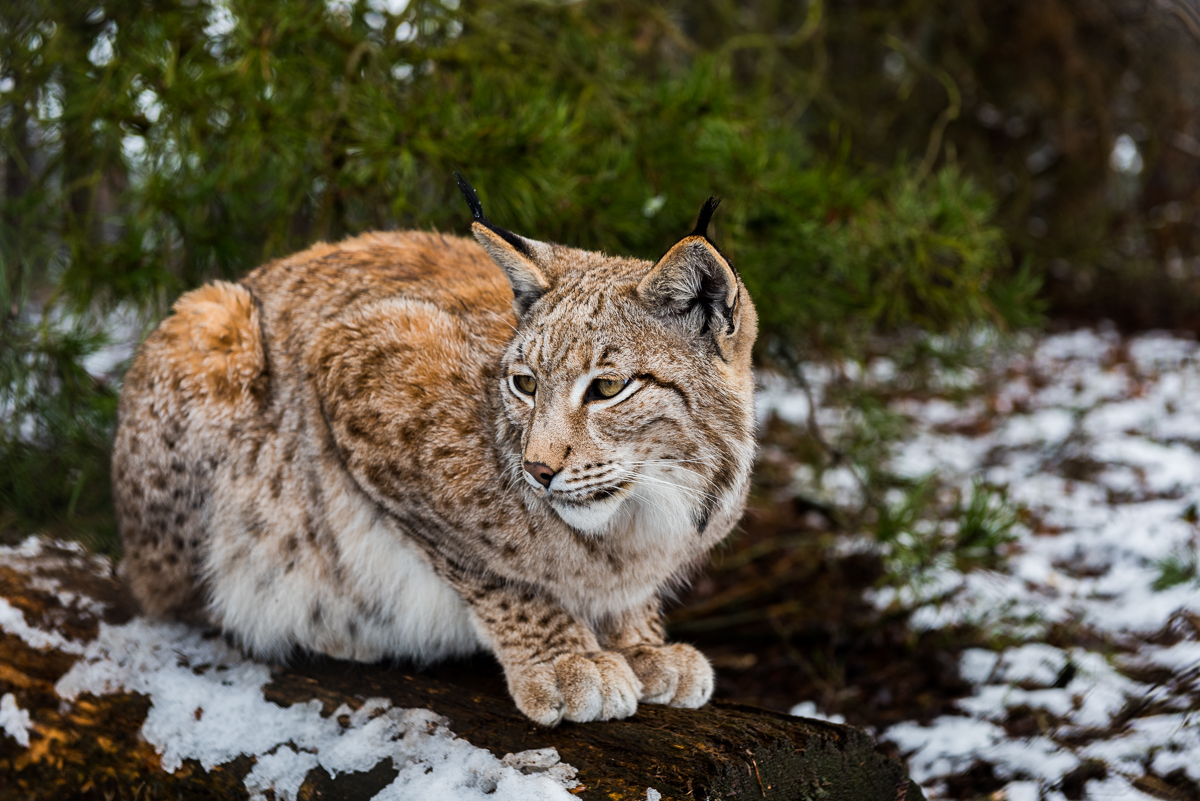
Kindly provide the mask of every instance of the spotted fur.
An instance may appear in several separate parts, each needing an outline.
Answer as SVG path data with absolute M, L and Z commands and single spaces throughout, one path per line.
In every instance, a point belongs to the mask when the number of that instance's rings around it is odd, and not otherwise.
M 218 282 L 186 294 L 141 348 L 123 388 L 113 466 L 116 507 L 125 548 L 124 573 L 147 613 L 218 625 L 260 656 L 279 657 L 298 647 L 356 661 L 402 656 L 425 663 L 486 648 L 499 658 L 517 707 L 537 723 L 626 717 L 640 701 L 695 707 L 708 700 L 714 683 L 710 665 L 693 647 L 665 642 L 658 600 L 727 534 L 741 515 L 754 448 L 751 350 L 757 329 L 754 310 L 741 279 L 700 230 L 674 246 L 656 265 L 521 238 L 476 219 L 474 240 L 418 232 L 370 234 L 264 265 L 236 284 Z M 614 397 L 596 396 L 597 377 L 627 382 Z M 533 396 L 520 391 L 513 376 L 537 381 Z

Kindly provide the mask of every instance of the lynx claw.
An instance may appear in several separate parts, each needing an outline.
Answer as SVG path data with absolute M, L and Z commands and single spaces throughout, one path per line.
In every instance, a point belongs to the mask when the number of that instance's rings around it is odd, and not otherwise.
M 510 690 L 519 709 L 534 722 L 553 727 L 563 720 L 582 722 L 626 718 L 636 711 L 638 698 L 642 693 L 642 684 L 623 656 L 617 653 L 600 651 L 588 654 L 571 653 L 560 656 L 551 665 L 542 665 L 523 671 L 510 682 Z
M 639 700 L 646 703 L 656 703 L 685 708 L 698 708 L 709 700 L 714 688 L 714 672 L 706 657 L 694 647 L 684 644 L 672 644 L 660 646 L 644 645 L 621 649 L 623 654 L 644 688 Z

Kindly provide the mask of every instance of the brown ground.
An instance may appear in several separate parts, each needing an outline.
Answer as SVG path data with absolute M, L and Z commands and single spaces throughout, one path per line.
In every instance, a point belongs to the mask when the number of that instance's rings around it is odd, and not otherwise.
M 928 720 L 950 711 L 951 703 L 969 691 L 957 676 L 958 651 L 972 643 L 969 631 L 952 638 L 941 632 L 917 636 L 908 630 L 905 617 L 881 615 L 861 597 L 883 574 L 877 558 L 863 554 L 834 556 L 828 519 L 797 501 L 750 508 L 743 525 L 744 532 L 692 586 L 670 616 L 672 637 L 694 643 L 712 658 L 718 669 L 717 697 L 784 711 L 807 699 L 828 713 L 842 714 L 853 725 L 878 729 L 903 720 Z

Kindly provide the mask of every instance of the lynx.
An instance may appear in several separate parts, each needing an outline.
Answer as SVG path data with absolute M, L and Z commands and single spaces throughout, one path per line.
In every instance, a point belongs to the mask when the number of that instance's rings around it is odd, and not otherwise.
M 371 233 L 265 264 L 235 283 L 217 281 L 185 294 L 141 347 L 123 386 L 113 461 L 114 498 L 124 547 L 123 574 L 146 613 L 220 628 L 262 658 L 284 658 L 297 649 L 352 660 L 408 659 L 424 664 L 485 649 L 498 659 L 516 707 L 538 724 L 623 718 L 634 713 L 639 701 L 697 708 L 711 698 L 714 676 L 706 657 L 690 645 L 666 643 L 660 603 L 730 531 L 742 513 L 755 446 L 751 357 L 758 321 L 745 285 L 706 234 L 717 200 L 706 202 L 695 230 L 654 263 L 535 241 L 499 228 L 485 217 L 477 194 L 459 177 L 473 217 L 473 240 L 424 232 Z

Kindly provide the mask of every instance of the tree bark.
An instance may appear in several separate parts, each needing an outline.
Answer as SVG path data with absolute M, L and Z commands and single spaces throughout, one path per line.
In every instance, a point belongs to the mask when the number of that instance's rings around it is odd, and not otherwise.
M 632 719 L 541 728 L 520 716 L 507 694 L 498 664 L 486 658 L 423 670 L 312 659 L 274 670 L 264 695 L 282 707 L 317 699 L 327 715 L 344 703 L 356 709 L 369 697 L 387 697 L 396 707 L 429 708 L 448 719 L 454 734 L 497 755 L 537 748 L 556 747 L 563 761 L 578 769 L 576 795 L 585 799 L 645 799 L 648 786 L 658 789 L 664 799 L 845 799 L 849 801 L 924 801 L 918 785 L 909 782 L 901 765 L 877 752 L 869 735 L 857 729 L 719 701 L 697 711 L 642 705 Z M 138 735 L 152 702 L 140 694 L 84 695 L 68 704 L 56 695 L 55 685 L 79 657 L 53 648 L 35 648 L 13 633 L 0 632 L 0 696 L 10 693 L 33 720 L 28 748 L 0 730 L 0 797 L 5 799 L 246 798 L 243 779 L 255 764 L 247 755 L 206 772 L 194 759 L 172 774 L 163 770 L 157 751 Z M 47 547 L 35 558 L 14 560 L 0 556 L 0 596 L 33 626 L 52 630 L 84 643 L 97 636 L 100 619 L 115 626 L 134 617 L 134 605 L 108 564 L 74 552 Z M 302 799 L 367 799 L 392 781 L 397 771 L 386 761 L 367 772 L 331 777 L 320 768 L 310 772 L 298 795 Z M 105 612 L 97 619 L 64 604 L 48 582 L 105 603 Z

